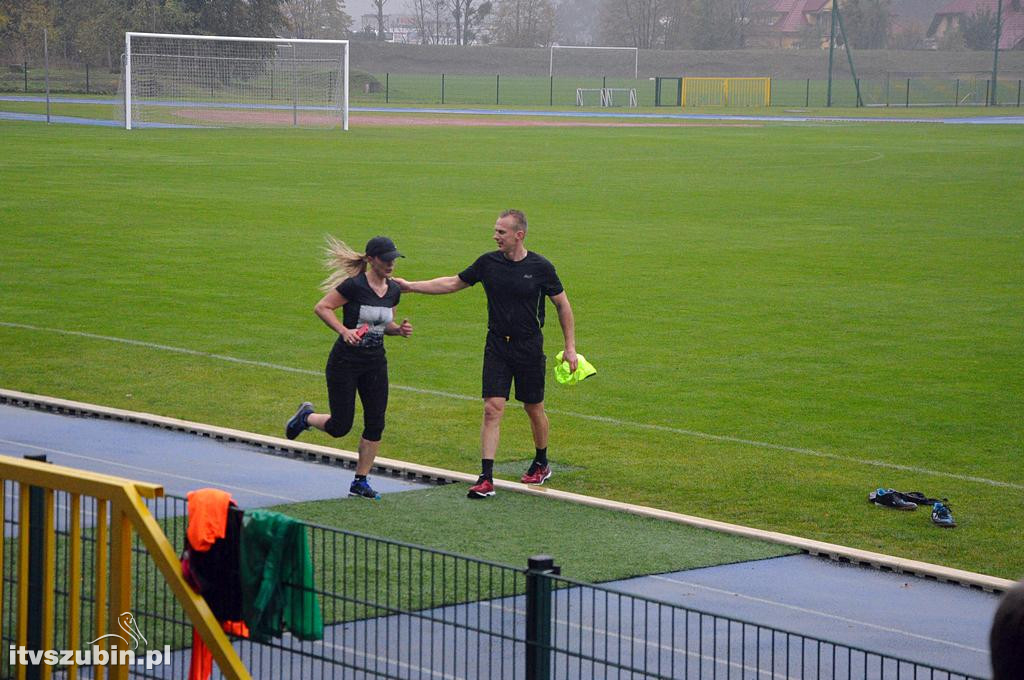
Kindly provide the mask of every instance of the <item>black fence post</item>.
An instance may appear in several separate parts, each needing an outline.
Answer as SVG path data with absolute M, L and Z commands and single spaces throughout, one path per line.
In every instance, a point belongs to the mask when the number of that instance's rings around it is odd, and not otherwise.
M 954 107 L 959 107 L 959 92 L 960 80 L 958 77 L 956 80 L 955 90 Z
M 553 76 L 550 76 L 549 81 L 549 106 L 553 106 Z
M 24 88 L 24 90 L 27 94 L 28 90 L 28 63 L 26 60 L 23 64 Z
M 809 107 L 810 82 L 810 81 L 809 77 L 806 81 L 805 107 Z
M 1022 83 L 1022 79 L 1019 79 L 1018 82 L 1017 105 L 1018 109 L 1021 105 Z
M 909 109 L 910 102 L 911 78 L 906 79 L 905 107 Z
M 46 561 L 46 547 L 45 532 L 50 528 L 44 526 L 45 514 L 45 491 L 42 487 L 29 486 L 29 524 L 27 535 L 29 546 L 28 590 L 28 608 L 26 645 L 29 650 L 42 650 L 44 645 L 43 636 L 43 611 L 45 567 Z M 27 666 L 26 675 L 27 680 L 35 680 L 42 677 L 42 665 L 36 664 Z M 44 455 L 26 455 L 26 459 L 46 463 L 48 458 Z M 25 532 L 26 527 L 19 527 L 19 531 Z
M 389 72 L 386 72 L 385 77 L 385 104 L 389 103 Z
M 500 105 L 500 74 L 496 74 L 496 106 Z
M 990 105 L 991 95 L 992 81 L 990 80 L 986 80 L 986 100 L 985 98 L 986 107 Z
M 88 61 L 85 65 L 86 77 L 86 94 L 90 94 L 90 67 Z
M 551 680 L 552 626 L 551 617 L 552 609 L 551 602 L 552 586 L 550 576 L 560 574 L 560 568 L 556 567 L 553 558 L 547 555 L 537 555 L 528 559 L 528 566 L 526 574 L 526 651 L 525 671 L 526 680 Z
M 445 101 L 445 75 L 443 72 L 441 75 L 441 105 L 444 105 Z

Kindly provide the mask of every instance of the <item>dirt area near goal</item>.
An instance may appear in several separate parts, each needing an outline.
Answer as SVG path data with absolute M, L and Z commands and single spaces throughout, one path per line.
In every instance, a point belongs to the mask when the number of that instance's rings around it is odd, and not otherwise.
M 711 121 L 662 121 L 640 122 L 573 118 L 569 117 L 504 115 L 470 116 L 450 114 L 350 114 L 350 126 L 461 126 L 484 127 L 626 127 L 639 128 L 662 127 L 699 127 L 720 126 L 761 127 L 757 124 Z M 296 120 L 291 111 L 253 111 L 214 109 L 180 109 L 174 113 L 179 118 L 201 122 L 224 123 L 259 126 L 266 125 L 291 125 Z M 299 125 L 313 127 L 330 127 L 339 125 L 338 117 L 308 112 L 298 112 L 297 119 Z

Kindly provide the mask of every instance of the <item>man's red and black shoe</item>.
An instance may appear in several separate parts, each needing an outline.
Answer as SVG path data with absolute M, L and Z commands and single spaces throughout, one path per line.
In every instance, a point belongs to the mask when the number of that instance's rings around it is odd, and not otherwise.
M 495 494 L 494 486 L 492 480 L 481 475 L 475 485 L 471 486 L 468 492 L 467 497 L 471 499 L 480 499 L 494 496 Z
M 545 481 L 551 477 L 552 473 L 551 469 L 549 465 L 539 465 L 533 462 L 527 472 L 523 474 L 520 481 L 524 484 L 537 485 L 542 485 Z

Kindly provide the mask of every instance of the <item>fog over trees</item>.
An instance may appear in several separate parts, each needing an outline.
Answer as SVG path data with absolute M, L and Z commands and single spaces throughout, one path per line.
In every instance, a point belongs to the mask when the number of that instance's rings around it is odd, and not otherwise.
M 117 68 L 125 31 L 166 32 L 273 37 L 386 39 L 386 19 L 405 14 L 402 21 L 415 26 L 414 40 L 421 43 L 460 46 L 482 43 L 513 47 L 545 47 L 552 44 L 636 47 L 643 49 L 724 50 L 749 48 L 756 31 L 765 31 L 765 0 L 354 0 L 376 18 L 368 32 L 360 31 L 347 10 L 345 0 L 0 0 L 0 53 L 11 62 L 41 53 L 43 28 L 49 30 L 51 53 L 71 61 L 83 61 Z M 946 0 L 840 0 L 850 46 L 859 49 L 924 47 L 924 26 Z M 993 44 L 995 17 L 983 11 L 964 18 L 938 41 L 939 49 L 990 49 Z M 821 26 L 811 27 L 796 47 L 821 48 L 823 36 Z M 1019 0 L 1008 0 L 1008 4 L 1019 5 Z

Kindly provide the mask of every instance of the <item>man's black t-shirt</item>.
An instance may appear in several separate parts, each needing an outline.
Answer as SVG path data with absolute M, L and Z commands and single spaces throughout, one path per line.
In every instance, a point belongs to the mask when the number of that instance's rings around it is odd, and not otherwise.
M 356 330 L 365 324 L 369 327 L 358 345 L 349 345 L 339 336 L 335 344 L 335 351 L 344 353 L 349 356 L 363 358 L 372 358 L 383 356 L 384 352 L 383 338 L 386 325 L 394 319 L 393 309 L 400 301 L 400 288 L 396 282 L 389 280 L 386 292 L 383 296 L 378 296 L 370 286 L 364 272 L 355 277 L 346 278 L 335 289 L 347 300 L 344 305 L 342 322 L 345 327 Z
M 544 296 L 559 295 L 564 289 L 551 262 L 539 254 L 530 251 L 523 260 L 517 262 L 508 259 L 499 251 L 493 251 L 483 255 L 458 275 L 461 280 L 471 286 L 482 281 L 488 302 L 488 329 L 495 334 L 515 338 L 525 338 L 540 332 L 543 326 L 545 313 Z

